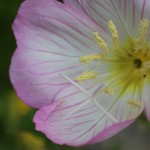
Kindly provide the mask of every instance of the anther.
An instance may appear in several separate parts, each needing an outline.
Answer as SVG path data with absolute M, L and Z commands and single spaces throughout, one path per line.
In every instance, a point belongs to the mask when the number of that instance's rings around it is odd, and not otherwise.
M 108 87 L 108 88 L 103 89 L 104 93 L 106 93 L 112 96 L 114 95 L 114 90 L 112 88 Z
M 138 29 L 138 35 L 139 33 L 138 37 L 139 36 L 136 40 L 135 38 L 135 47 L 134 45 L 135 53 L 136 53 L 140 50 L 142 50 L 145 44 L 146 40 L 147 33 L 149 25 L 149 20 L 147 19 L 142 19 L 140 22 Z
M 118 40 L 119 38 L 117 29 L 115 25 L 111 19 L 108 23 L 108 26 L 111 32 L 113 39 L 113 47 L 116 48 L 118 47 Z
M 104 55 L 102 54 L 94 54 L 92 55 L 81 56 L 80 59 L 80 63 L 86 63 L 87 64 L 94 60 L 100 60 L 104 59 Z
M 138 32 L 144 39 L 146 34 L 147 34 L 147 30 L 149 26 L 149 20 L 147 19 L 142 19 L 140 22 L 138 29 Z
M 136 118 L 134 117 L 139 115 L 141 111 L 139 110 L 142 110 L 143 106 L 143 105 L 142 101 L 138 100 L 130 99 L 127 100 L 127 106 L 126 107 L 127 111 L 126 109 L 127 113 L 127 118 L 129 119 L 134 118 Z
M 145 76 L 146 78 L 146 74 L 150 71 L 150 61 L 144 63 L 142 69 L 141 67 L 140 72 L 144 78 Z
M 142 102 L 139 100 L 128 99 L 127 102 L 127 104 L 131 106 L 133 108 L 140 108 L 142 106 Z
M 89 79 L 93 79 L 96 78 L 97 74 L 98 73 L 94 72 L 84 71 L 84 73 L 83 71 L 81 75 L 77 76 L 75 80 L 78 81 L 84 81 Z
M 94 39 L 97 43 L 97 47 L 102 47 L 105 51 L 107 56 L 109 54 L 109 50 L 107 45 L 103 39 L 101 38 L 103 37 L 99 37 L 101 36 L 97 33 L 99 32 L 93 32 L 93 37 Z

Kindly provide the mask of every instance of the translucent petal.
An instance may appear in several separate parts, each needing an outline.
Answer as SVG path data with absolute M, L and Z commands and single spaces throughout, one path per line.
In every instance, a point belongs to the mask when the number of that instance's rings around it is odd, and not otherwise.
M 147 117 L 147 118 L 150 122 L 150 87 L 149 89 L 150 81 L 150 76 L 148 76 L 146 80 L 144 82 L 143 90 L 142 95 L 142 99 L 144 103 L 144 106 Z
M 56 102 L 52 105 L 46 106 L 42 108 L 36 113 L 34 117 L 34 121 L 36 125 L 36 129 L 42 132 L 51 140 L 56 143 L 61 144 L 65 144 L 74 146 L 78 146 L 82 145 L 95 143 L 101 141 L 110 137 L 126 127 L 130 124 L 139 116 L 143 109 L 143 107 L 135 108 L 128 106 L 127 101 L 129 98 L 138 99 L 140 98 L 140 94 L 136 91 L 128 92 L 129 89 L 125 91 L 124 95 L 122 97 L 120 94 L 122 87 L 117 86 L 114 90 L 118 92 L 113 96 L 105 93 L 101 93 L 103 86 L 102 84 L 100 87 L 96 87 L 94 91 L 88 85 L 85 90 L 93 96 L 91 100 L 87 95 L 76 88 L 72 86 L 70 86 L 63 90 L 56 96 Z M 100 105 L 111 115 L 118 121 L 116 122 L 113 120 L 99 108 Z
M 81 3 L 81 5 L 90 17 L 94 19 L 94 21 L 100 25 L 101 26 L 107 31 L 109 32 L 108 29 L 107 24 L 109 20 L 113 20 L 113 21 L 116 25 L 119 32 L 120 39 L 123 40 L 128 36 L 134 37 L 137 32 L 137 28 L 140 20 L 141 18 L 141 14 L 143 11 L 143 5 L 147 6 L 143 3 L 149 3 L 149 1 L 141 0 L 142 1 L 134 0 L 92 0 L 83 0 L 79 2 Z M 136 6 L 139 5 L 140 7 L 140 9 Z
M 100 50 L 96 47 L 96 44 L 92 37 L 92 33 L 96 31 L 102 32 L 101 28 L 91 21 L 89 17 L 79 12 L 74 13 L 74 10 L 70 9 L 70 7 L 52 0 L 26 0 L 22 5 L 14 22 L 13 28 L 17 42 L 17 48 L 12 58 L 10 70 L 10 75 L 11 81 L 19 97 L 27 104 L 33 107 L 40 107 L 49 104 L 53 102 L 56 94 L 62 89 L 68 85 L 65 79 L 60 76 L 60 72 L 67 72 L 69 76 L 76 75 L 84 71 L 86 66 L 79 63 L 79 57 L 85 55 L 96 53 L 99 53 Z
M 78 0 L 64 0 L 64 3 L 69 6 L 73 8 L 75 8 L 82 11 L 81 5 L 80 4 Z
M 150 22 L 150 14 L 149 16 L 150 12 L 150 0 L 139 0 L 141 1 L 136 1 L 136 6 L 137 10 L 139 13 L 139 17 L 141 18 L 145 18 L 149 20 Z M 150 46 L 150 25 L 149 27 L 148 32 L 147 36 L 148 34 L 148 40 Z

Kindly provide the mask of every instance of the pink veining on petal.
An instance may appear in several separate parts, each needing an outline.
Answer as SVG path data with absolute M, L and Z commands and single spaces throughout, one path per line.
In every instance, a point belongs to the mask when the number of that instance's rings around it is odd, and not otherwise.
M 18 14 L 13 24 L 13 28 L 17 42 L 18 47 L 12 59 L 10 70 L 11 81 L 15 88 L 19 97 L 27 104 L 33 107 L 38 107 L 38 108 L 51 103 L 61 90 L 61 89 L 66 87 L 66 80 L 59 76 L 59 73 L 65 71 L 69 72 L 69 76 L 74 76 L 78 73 L 81 73 L 84 68 L 79 61 L 79 57 L 83 55 L 87 55 L 90 53 L 97 52 L 98 49 L 92 37 L 92 33 L 95 31 L 103 31 L 91 18 L 81 11 L 79 11 L 68 6 L 54 1 L 44 0 L 46 1 L 38 0 L 26 0 L 21 6 L 19 10 Z M 34 5 L 33 9 L 30 8 Z
M 132 0 L 132 6 L 133 12 L 132 10 L 133 22 L 133 29 L 135 25 L 135 0 Z
M 127 12 L 126 3 L 127 3 L 126 0 L 124 0 L 124 17 L 126 20 L 126 10 Z
M 130 124 L 135 120 L 137 116 L 132 120 L 129 120 L 128 116 L 127 118 L 126 116 L 126 112 L 127 114 L 124 104 L 126 99 L 121 99 L 119 103 L 115 101 L 114 106 L 110 105 L 107 109 L 108 112 L 113 114 L 115 117 L 119 122 L 120 123 L 116 123 L 109 118 L 101 111 L 98 108 L 92 101 L 87 104 L 80 107 L 79 106 L 83 104 L 86 100 L 86 98 L 83 93 L 83 98 L 80 94 L 82 93 L 76 93 L 77 90 L 78 92 L 77 88 L 71 95 L 70 93 L 66 94 L 67 88 L 60 93 L 60 94 L 58 98 L 60 98 L 60 103 L 58 99 L 57 106 L 57 108 L 51 113 L 47 112 L 47 118 L 45 122 L 39 124 L 37 121 L 34 121 L 39 130 L 45 134 L 53 141 L 59 144 L 65 144 L 69 145 L 76 146 L 95 143 L 101 141 L 102 141 L 112 136 L 126 127 Z M 104 98 L 103 94 L 99 99 L 103 102 L 105 102 L 101 99 L 103 99 L 107 102 L 108 98 Z M 64 100 L 65 101 L 61 101 L 61 93 Z M 38 111 L 42 114 L 42 109 Z M 47 109 L 52 106 L 47 106 L 48 107 L 44 109 Z M 35 114 L 35 118 L 40 116 L 36 115 Z M 135 113 L 130 111 L 129 113 Z M 72 113 L 69 115 L 68 117 L 68 113 Z M 113 98 L 116 99 L 116 97 Z
M 129 120 L 131 121 L 128 121 L 120 123 L 114 125 L 104 129 L 103 132 L 100 133 L 94 137 L 89 141 L 87 141 L 89 142 L 85 144 L 88 144 L 95 143 L 99 141 L 100 139 L 102 141 L 109 137 L 110 137 L 116 133 L 116 132 L 120 131 L 131 124 L 133 121 L 134 120 Z
M 143 2 L 141 14 L 141 20 L 144 16 L 144 12 L 145 8 L 146 0 L 142 0 Z

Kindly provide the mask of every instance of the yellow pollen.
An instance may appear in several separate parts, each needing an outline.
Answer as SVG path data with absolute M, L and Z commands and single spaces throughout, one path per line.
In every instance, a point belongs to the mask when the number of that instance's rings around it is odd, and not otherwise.
M 126 109 L 127 113 L 127 117 L 128 119 L 135 118 L 136 115 L 137 117 L 140 113 L 140 108 L 142 108 L 142 102 L 140 100 L 128 99 L 127 101 L 127 105 Z
M 102 54 L 94 54 L 92 55 L 81 56 L 80 59 L 80 63 L 86 63 L 87 64 L 94 60 L 99 60 L 104 59 L 104 55 Z
M 97 74 L 98 73 L 94 72 L 84 71 L 82 74 L 76 77 L 76 81 L 82 81 L 90 79 L 96 78 Z
M 111 32 L 113 39 L 113 47 L 116 48 L 118 47 L 118 40 L 119 38 L 117 29 L 115 25 L 111 19 L 108 23 L 108 26 Z
M 143 66 L 140 70 L 140 72 L 142 75 L 143 76 L 147 74 L 150 70 L 150 61 L 146 62 L 145 62 Z
M 127 104 L 131 106 L 133 108 L 140 108 L 142 106 L 142 102 L 139 100 L 128 99 L 127 102 Z
M 145 37 L 144 35 L 147 33 L 147 30 L 149 26 L 149 20 L 148 19 L 143 19 L 140 21 L 139 28 L 138 28 L 138 32 L 143 38 Z M 144 36 L 144 37 L 143 37 Z
M 135 47 L 134 45 L 135 53 L 136 53 L 140 50 L 142 50 L 146 42 L 147 33 L 149 25 L 149 20 L 147 19 L 142 19 L 140 22 L 138 29 L 138 35 L 139 33 L 138 37 L 139 36 L 136 40 L 135 38 Z
M 103 39 L 101 38 L 103 37 L 99 37 L 101 36 L 97 33 L 99 32 L 93 32 L 93 35 L 94 39 L 97 43 L 97 47 L 102 47 L 105 51 L 107 56 L 109 54 L 109 50 L 107 45 Z
M 108 88 L 103 89 L 104 93 L 106 93 L 112 96 L 114 95 L 114 90 L 112 88 L 108 87 Z

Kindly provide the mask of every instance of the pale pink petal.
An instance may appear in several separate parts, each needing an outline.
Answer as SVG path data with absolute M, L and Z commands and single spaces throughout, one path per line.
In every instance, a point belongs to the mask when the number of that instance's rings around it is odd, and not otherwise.
M 54 142 L 59 144 L 63 144 L 75 146 L 80 146 L 82 145 L 95 143 L 101 141 L 110 137 L 117 133 L 129 125 L 139 116 L 143 109 L 143 105 L 141 108 L 130 108 L 130 106 L 127 106 L 127 100 L 130 98 L 140 99 L 140 94 L 137 92 L 130 92 L 124 88 L 125 94 L 122 98 L 120 95 L 120 92 L 116 92 L 114 96 L 104 93 L 99 94 L 101 89 L 103 88 L 103 85 L 96 87 L 94 92 L 87 84 L 86 91 L 92 95 L 92 100 L 89 100 L 89 97 L 84 93 L 77 89 L 76 87 L 70 86 L 62 90 L 56 97 L 56 101 L 51 105 L 43 107 L 39 110 L 37 112 L 34 117 L 34 121 L 36 125 L 36 130 L 43 132 L 48 138 Z M 104 113 L 98 106 L 100 105 L 110 114 L 117 120 L 117 123 Z M 115 90 L 119 91 L 119 89 L 123 89 L 118 86 Z M 97 102 L 97 104 L 94 103 L 95 99 Z
M 135 37 L 134 36 L 137 31 L 137 27 L 141 18 L 142 9 L 137 9 L 137 3 L 140 3 L 140 6 L 143 7 L 144 3 L 146 3 L 146 0 L 104 0 L 81 0 L 80 2 L 82 7 L 87 13 L 90 17 L 94 19 L 94 21 L 100 25 L 106 30 L 109 32 L 108 30 L 108 26 L 107 24 L 109 20 L 112 20 L 116 25 L 119 32 L 119 35 L 121 39 L 126 39 L 127 36 Z M 147 2 L 148 4 L 149 2 L 149 0 Z
M 139 0 L 141 1 L 136 1 L 136 8 L 138 11 L 140 19 L 145 18 L 149 20 L 150 22 L 150 0 Z M 148 34 L 148 40 L 150 46 L 150 25 L 149 27 L 148 32 L 147 36 Z
M 97 142 L 101 141 L 106 140 L 106 139 L 111 137 L 122 130 L 128 126 L 132 123 L 133 123 L 133 120 L 128 120 L 130 121 L 126 121 L 119 123 L 117 123 L 105 129 L 97 135 L 90 140 L 87 144 L 97 143 Z
M 144 104 L 145 110 L 147 117 L 147 118 L 150 122 L 150 85 L 149 87 L 150 83 L 150 76 L 147 76 L 147 78 L 144 82 L 143 86 L 142 99 Z
M 100 51 L 97 47 L 95 41 L 93 40 L 92 33 L 96 31 L 103 33 L 104 38 L 106 34 L 103 32 L 101 28 L 91 21 L 89 17 L 77 11 L 75 12 L 68 6 L 58 2 L 54 0 L 26 0 L 22 5 L 14 22 L 13 28 L 17 42 L 17 48 L 12 58 L 10 70 L 10 75 L 11 81 L 19 97 L 27 104 L 33 107 L 40 107 L 49 104 L 53 102 L 57 93 L 62 89 L 68 86 L 68 82 L 63 78 L 60 75 L 61 72 L 65 73 L 69 76 L 76 76 L 86 69 L 86 65 L 81 65 L 79 62 L 79 56 L 97 53 Z
M 77 8 L 77 9 L 82 11 L 81 5 L 80 4 L 78 0 L 64 0 L 64 3 L 69 6 L 73 8 Z
M 135 6 L 138 12 L 138 14 L 140 18 L 140 19 L 145 18 L 150 19 L 149 10 L 150 12 L 149 7 L 150 9 L 150 0 L 138 0 L 137 2 L 136 0 Z

